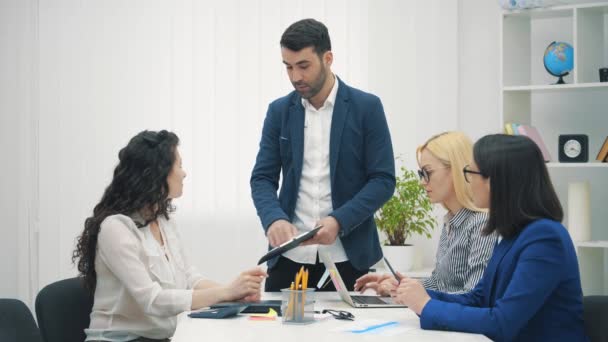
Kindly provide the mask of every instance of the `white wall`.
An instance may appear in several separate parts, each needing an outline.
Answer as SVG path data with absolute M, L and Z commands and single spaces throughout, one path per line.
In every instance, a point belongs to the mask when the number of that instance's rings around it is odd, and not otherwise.
M 410 168 L 417 168 L 414 150 L 431 136 L 440 132 L 457 129 L 458 89 L 458 34 L 457 1 L 445 1 L 377 1 L 370 9 L 370 52 L 369 89 L 381 97 L 385 106 L 392 135 L 394 154 L 403 158 L 403 164 Z M 440 229 L 436 229 L 431 240 L 418 236 L 411 239 L 416 246 L 419 259 L 414 262 L 416 267 L 433 267 Z M 436 212 L 440 225 L 444 213 L 443 209 L 438 207 Z
M 17 161 L 2 168 L 0 210 L 10 224 L 3 228 L 1 272 L 4 280 L 0 286 L 0 296 L 19 297 L 31 302 L 38 289 L 53 281 L 76 274 L 70 260 L 75 238 L 110 179 L 119 149 L 135 134 L 144 129 L 171 129 L 179 134 L 184 165 L 188 173 L 184 196 L 177 202 L 182 234 L 198 266 L 213 279 L 228 280 L 238 269 L 253 266 L 267 245 L 250 197 L 249 179 L 268 102 L 291 91 L 280 57 L 278 42 L 284 29 L 297 18 L 314 17 L 328 24 L 335 54 L 334 71 L 349 84 L 379 95 L 384 102 L 396 154 L 403 154 L 405 165 L 414 168 L 414 148 L 434 133 L 457 128 L 459 103 L 458 42 L 458 3 L 451 0 L 405 2 L 396 0 L 256 1 L 239 0 L 208 2 L 190 0 L 168 1 L 140 1 L 2 0 L 0 69 L 2 147 L 9 152 L 9 160 Z M 437 240 L 420 240 L 421 264 L 432 265 Z
M 18 192 L 17 182 L 14 181 L 18 174 L 17 154 L 14 143 L 18 138 L 17 131 L 13 127 L 12 123 L 17 117 L 16 113 L 9 115 L 9 111 L 19 106 L 17 98 L 18 89 L 14 82 L 19 79 L 18 73 L 19 69 L 14 67 L 17 63 L 20 51 L 17 39 L 9 39 L 9 37 L 18 35 L 16 21 L 20 19 L 17 9 L 9 7 L 15 7 L 14 3 L 2 2 L 0 6 L 0 41 L 8 43 L 2 45 L 3 51 L 0 55 L 0 114 L 0 145 L 5 152 L 5 157 L 8 157 L 1 165 L 3 175 L 0 179 L 0 212 L 6 223 L 0 225 L 0 279 L 0 294 L 17 294 L 17 281 L 16 277 L 17 269 L 16 257 L 17 253 L 17 203 L 13 198 Z M 14 50 L 13 54 L 5 53 Z M 7 149 L 10 145 L 14 149 Z
M 458 88 L 458 128 L 475 140 L 486 134 L 499 132 L 500 126 L 500 116 L 499 97 L 500 93 L 499 74 L 500 57 L 499 53 L 500 41 L 500 17 L 501 9 L 497 1 L 479 0 L 459 0 L 458 11 L 458 41 L 459 69 Z
M 37 222 L 37 192 L 38 182 L 37 173 L 38 91 L 36 34 L 37 30 L 35 0 L 2 0 L 0 5 L 0 146 L 3 152 L 2 162 L 0 166 L 0 216 L 2 220 L 0 227 L 0 297 L 16 297 L 29 300 L 37 277 L 36 268 L 30 266 L 36 250 Z M 29 254 L 32 249 L 34 254 Z

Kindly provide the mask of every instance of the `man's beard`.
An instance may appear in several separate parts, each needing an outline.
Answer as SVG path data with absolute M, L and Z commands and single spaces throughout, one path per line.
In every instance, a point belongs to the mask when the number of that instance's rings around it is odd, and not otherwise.
M 327 77 L 326 69 L 324 65 L 321 65 L 321 69 L 317 78 L 313 82 L 312 84 L 300 83 L 292 83 L 297 92 L 301 95 L 301 97 L 307 100 L 317 95 L 322 89 Z M 302 92 L 297 89 L 297 86 L 301 86 L 303 85 L 309 87 L 309 90 L 305 92 Z

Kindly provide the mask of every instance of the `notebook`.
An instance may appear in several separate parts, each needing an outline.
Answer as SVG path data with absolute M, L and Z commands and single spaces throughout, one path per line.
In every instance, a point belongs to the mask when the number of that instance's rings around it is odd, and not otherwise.
M 527 136 L 534 141 L 541 151 L 543 155 L 545 162 L 550 162 L 551 158 L 550 154 L 542 139 L 540 134 L 536 128 L 532 126 L 522 124 L 518 128 L 520 134 Z
M 281 300 L 260 300 L 262 301 L 245 303 L 241 302 L 223 302 L 216 304 L 212 305 L 211 308 L 219 308 L 233 306 L 239 306 L 246 305 L 245 309 L 240 312 L 246 314 L 264 314 L 269 312 L 269 309 L 273 309 L 277 312 L 278 316 L 281 316 Z

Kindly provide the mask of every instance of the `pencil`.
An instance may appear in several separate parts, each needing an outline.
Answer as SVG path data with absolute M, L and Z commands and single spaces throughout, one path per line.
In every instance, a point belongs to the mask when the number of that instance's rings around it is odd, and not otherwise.
M 294 288 L 295 290 L 295 286 L 294 282 L 292 282 L 290 288 L 290 297 L 287 308 L 286 313 L 283 313 L 287 316 L 286 319 L 289 319 L 289 316 L 295 303 L 295 299 L 294 294 L 295 296 Z
M 304 266 L 302 266 L 299 271 L 296 275 L 296 282 L 294 290 L 295 301 L 292 309 L 293 313 L 292 318 L 296 320 L 297 307 L 300 300 L 299 292 L 298 290 L 302 289 L 302 278 L 304 275 Z
M 307 268 L 304 272 L 303 277 L 302 296 L 301 311 L 302 319 L 304 318 L 304 314 L 306 301 L 306 293 L 307 289 L 308 277 L 309 274 Z

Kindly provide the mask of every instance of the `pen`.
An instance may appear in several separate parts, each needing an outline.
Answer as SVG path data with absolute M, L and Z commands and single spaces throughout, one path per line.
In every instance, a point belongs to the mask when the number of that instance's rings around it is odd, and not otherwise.
M 400 276 L 395 272 L 391 265 L 388 261 L 386 257 L 384 257 L 384 260 L 389 269 L 394 276 L 397 280 L 399 283 L 402 280 Z

